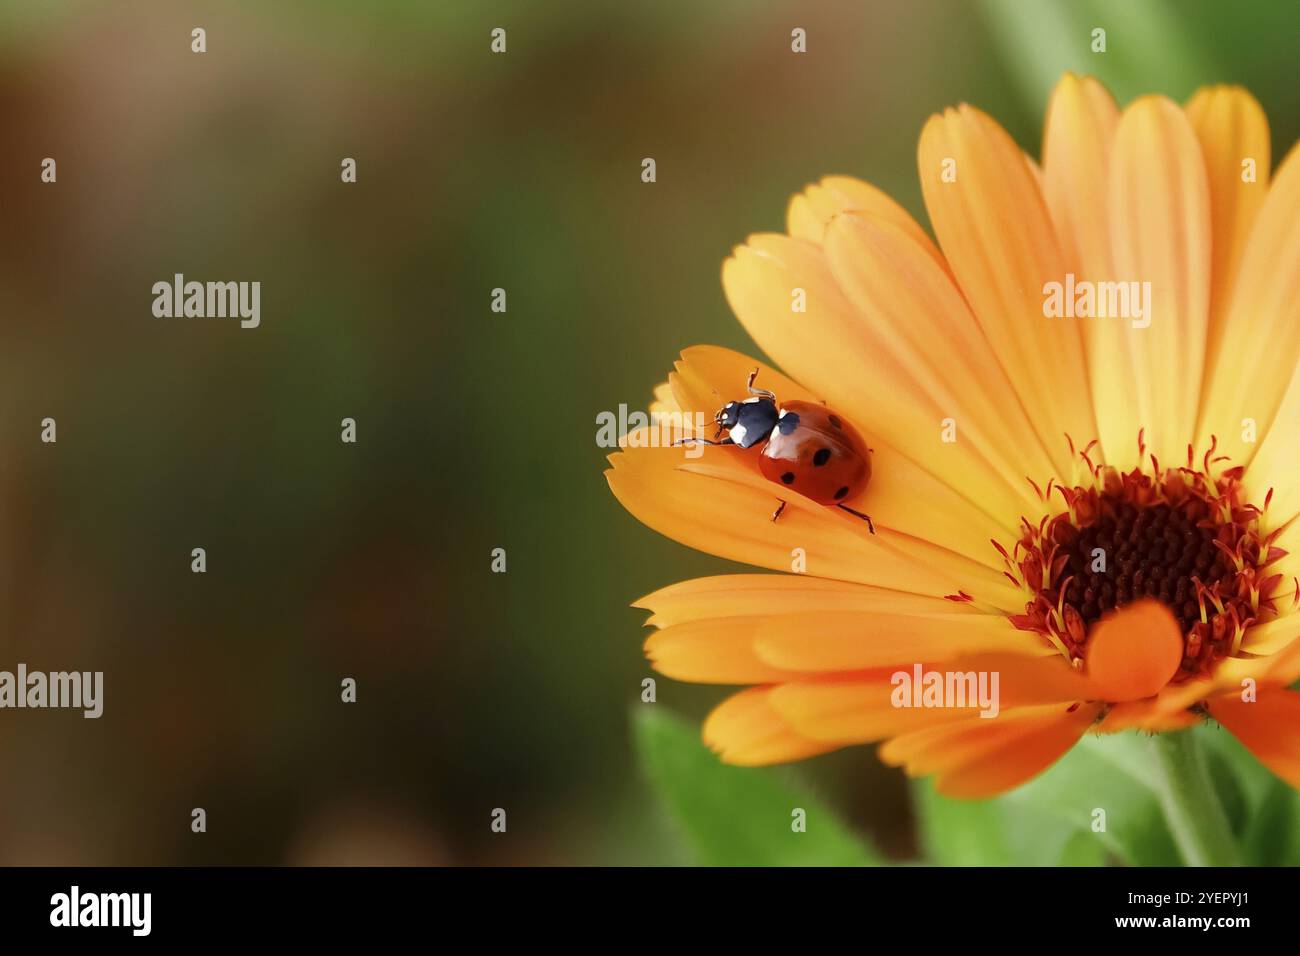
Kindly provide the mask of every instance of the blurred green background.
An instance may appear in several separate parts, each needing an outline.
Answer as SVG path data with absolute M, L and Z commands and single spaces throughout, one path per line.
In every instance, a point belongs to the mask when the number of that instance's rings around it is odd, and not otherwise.
M 0 8 L 0 668 L 104 670 L 106 715 L 94 722 L 69 712 L 0 711 L 0 863 L 680 863 L 703 856 L 647 780 L 632 726 L 646 669 L 636 597 L 681 578 L 735 569 L 645 530 L 607 494 L 595 415 L 645 403 L 681 348 L 701 341 L 753 350 L 721 296 L 720 262 L 749 232 L 782 228 L 788 195 L 829 172 L 869 178 L 923 217 L 914 165 L 915 138 L 929 113 L 963 99 L 989 110 L 1035 155 L 1048 92 L 1064 68 L 1096 73 L 1123 99 L 1150 89 L 1184 99 L 1201 83 L 1242 82 L 1260 99 L 1272 123 L 1275 163 L 1296 138 L 1300 100 L 1294 72 L 1295 3 L 1279 2 L 823 2 L 303 2 L 5 2 Z M 762 775 L 776 787 L 796 781 L 890 859 L 925 852 L 906 782 L 861 748 Z M 153 318 L 151 284 L 178 271 L 198 280 L 261 280 L 263 325 Z M 657 708 L 696 719 L 725 692 L 659 680 Z M 1091 27 L 1108 28 L 1108 54 L 1089 52 Z M 340 443 L 339 420 L 358 420 L 358 444 Z M 190 573 L 190 549 L 207 548 L 208 573 Z M 208 833 L 190 833 L 190 808 L 207 809 Z M 38 441 L 44 417 L 58 420 L 58 445 Z M 38 181 L 45 156 L 58 160 L 58 185 Z M 341 158 L 357 158 L 358 183 L 340 183 Z M 491 28 L 508 30 L 508 53 L 489 52 Z M 339 681 L 357 678 L 358 703 L 340 703 Z M 489 832 L 492 808 L 508 810 L 508 834 Z M 208 53 L 190 53 L 190 29 L 206 29 Z M 792 28 L 807 30 L 808 54 L 790 53 Z M 489 311 L 492 288 L 507 289 L 508 313 Z M 495 547 L 507 549 L 508 574 L 489 573 Z M 645 156 L 657 159 L 657 183 L 639 181 Z M 975 846 L 966 862 L 1001 861 Z

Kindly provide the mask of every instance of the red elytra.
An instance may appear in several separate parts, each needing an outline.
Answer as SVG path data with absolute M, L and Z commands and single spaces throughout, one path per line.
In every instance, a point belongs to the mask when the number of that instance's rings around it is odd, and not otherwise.
M 780 406 L 778 421 L 761 451 L 759 468 L 765 477 L 823 505 L 837 505 L 856 496 L 866 488 L 871 476 L 871 452 L 861 437 L 851 425 L 825 407 L 810 402 L 792 401 Z M 795 421 L 792 427 L 787 425 L 792 417 Z

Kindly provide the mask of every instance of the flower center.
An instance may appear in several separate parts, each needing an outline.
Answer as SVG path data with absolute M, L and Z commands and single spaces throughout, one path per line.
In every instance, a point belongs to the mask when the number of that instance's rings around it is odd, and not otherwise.
M 1153 598 L 1168 606 L 1183 632 L 1184 654 L 1175 682 L 1201 674 L 1238 650 L 1247 628 L 1272 608 L 1271 596 L 1283 575 L 1265 573 L 1266 567 L 1286 553 L 1272 545 L 1279 531 L 1266 535 L 1261 527 L 1264 511 L 1245 500 L 1241 467 L 1215 472 L 1214 444 L 1197 469 L 1189 446 L 1187 467 L 1162 468 L 1153 455 L 1150 469 L 1139 467 L 1126 473 L 1090 462 L 1091 445 L 1080 453 L 1091 481 L 1072 487 L 1049 484 L 1044 499 L 1058 491 L 1066 510 L 1043 518 L 1037 526 L 1022 518 L 1023 534 L 1010 554 L 994 541 L 1007 563 L 1007 575 L 1031 594 L 1024 614 L 1011 617 L 1017 627 L 1043 634 L 1076 666 L 1081 666 L 1091 626 L 1108 612 L 1143 598 Z

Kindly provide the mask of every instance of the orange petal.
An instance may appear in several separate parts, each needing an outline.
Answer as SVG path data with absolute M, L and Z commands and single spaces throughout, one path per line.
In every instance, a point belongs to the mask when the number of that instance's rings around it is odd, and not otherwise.
M 865 743 L 905 733 L 927 726 L 968 718 L 972 709 L 896 707 L 890 673 L 867 676 L 856 675 L 788 683 L 774 689 L 772 703 L 803 736 L 846 743 Z M 1058 656 L 1045 657 L 993 654 L 964 657 L 932 667 L 922 665 L 928 671 L 998 675 L 998 704 L 1003 714 L 1017 708 L 1049 703 L 1070 704 L 1087 698 L 1090 690 L 1086 678 Z M 910 673 L 912 668 L 898 668 Z
M 1275 442 L 1274 427 L 1286 451 L 1291 452 L 1297 447 L 1292 433 L 1297 423 L 1295 399 L 1287 394 L 1295 391 L 1295 356 L 1300 347 L 1300 306 L 1295 297 L 1300 294 L 1300 179 L 1300 153 L 1293 149 L 1278 171 L 1258 211 L 1221 330 L 1221 338 L 1205 396 L 1200 435 L 1203 442 L 1213 433 L 1220 437 L 1219 452 L 1232 456 L 1234 464 L 1249 461 L 1256 448 L 1264 453 L 1266 443 Z M 1243 440 L 1242 429 L 1245 418 L 1253 418 L 1262 441 L 1259 447 Z M 1280 462 L 1266 453 L 1261 461 L 1263 479 L 1270 482 Z M 1287 511 L 1277 515 L 1284 521 L 1295 512 Z
M 1258 655 L 1269 655 L 1283 650 L 1294 643 L 1300 635 L 1300 614 L 1290 613 L 1262 624 L 1252 626 L 1247 632 L 1242 643 L 1242 651 Z
M 616 471 L 607 473 L 612 487 L 626 507 L 649 525 L 685 543 L 716 529 L 719 539 L 734 536 L 736 521 L 758 518 L 767 523 L 759 537 L 783 540 L 780 527 L 793 517 L 796 506 L 815 515 L 823 526 L 841 528 L 860 535 L 863 522 L 835 509 L 817 505 L 762 477 L 756 465 L 757 450 L 691 447 L 686 455 L 683 448 L 628 448 L 629 455 L 611 459 Z M 885 549 L 898 549 L 933 567 L 955 566 L 961 575 L 975 574 L 984 583 L 951 579 L 925 592 L 939 597 L 961 590 L 1013 612 L 1023 606 L 1023 596 L 1002 574 L 1003 563 L 989 539 L 1011 540 L 1016 533 L 1009 523 L 994 521 L 972 501 L 971 475 L 962 488 L 951 487 L 886 445 L 875 446 L 872 479 L 865 492 L 845 504 L 871 515 L 881 533 L 865 543 L 883 543 L 885 529 L 899 533 Z M 707 345 L 685 350 L 670 379 L 676 401 L 686 414 L 703 411 L 709 421 L 719 406 L 742 392 L 749 373 L 758 368 L 757 384 L 775 391 L 780 400 L 821 401 L 789 378 L 740 353 Z M 673 524 L 681 532 L 653 523 L 635 507 L 643 500 L 632 488 L 637 472 L 647 471 L 671 472 L 665 480 L 677 486 L 662 504 L 676 512 L 694 511 L 698 503 L 681 497 L 685 474 L 738 481 L 749 487 L 736 493 L 747 499 L 744 509 L 727 488 L 715 481 L 690 483 L 714 510 L 708 518 L 692 518 L 693 525 Z M 809 574 L 865 581 L 861 575 L 832 573 L 820 559 L 814 564 L 813 546 L 819 543 L 806 537 L 787 546 L 780 565 L 741 556 L 738 560 L 789 571 L 793 546 L 805 548 Z M 791 505 L 775 525 L 768 520 L 780 498 Z M 898 588 L 889 575 L 871 582 Z M 1011 506 L 1004 514 L 1016 516 L 1023 512 Z M 657 497 L 669 495 L 665 485 Z
M 873 406 L 878 415 L 873 429 L 933 473 L 974 497 L 999 518 L 1038 504 L 1026 476 L 1042 481 L 1054 472 L 1050 455 L 1034 438 L 1033 425 L 993 349 L 952 279 L 914 240 L 889 221 L 858 213 L 839 215 L 827 229 L 824 246 L 827 262 L 847 298 L 858 311 L 871 337 L 873 383 L 876 395 L 887 389 L 899 397 Z M 949 417 L 957 424 L 957 442 L 943 443 L 941 423 Z M 984 475 L 1000 478 L 1006 487 L 988 487 Z
M 677 405 L 670 383 L 664 382 L 654 388 L 654 398 L 650 405 L 651 416 L 662 415 L 669 415 L 679 413 L 683 410 Z
M 1209 336 L 1207 342 L 1207 369 L 1214 369 L 1223 339 L 1223 327 L 1240 263 L 1256 218 L 1269 187 L 1271 152 L 1267 116 L 1253 95 L 1241 87 L 1221 85 L 1199 89 L 1185 107 L 1205 159 L 1210 192 L 1212 231 L 1212 282 Z M 1255 174 L 1249 182 L 1243 178 L 1245 160 L 1253 161 Z
M 1293 641 L 1271 655 L 1260 659 L 1264 669 L 1257 681 L 1266 681 L 1289 685 L 1300 679 L 1300 642 Z
M 1120 702 L 1142 699 L 1157 694 L 1177 671 L 1183 655 L 1183 640 L 1178 624 L 1170 611 L 1157 600 L 1143 599 L 1109 615 L 1096 624 L 1088 637 L 1085 653 L 1087 675 L 1098 696 L 1105 700 Z
M 697 457 L 687 457 L 682 447 L 633 447 L 611 456 L 606 478 L 614 494 L 627 510 L 650 527 L 690 547 L 751 565 L 789 571 L 797 560 L 817 576 L 864 583 L 938 597 L 963 591 L 1009 612 L 1023 606 L 1023 596 L 999 571 L 895 528 L 894 522 L 940 521 L 921 504 L 908 507 L 913 486 L 893 486 L 889 480 L 875 481 L 862 500 L 875 519 L 876 534 L 870 534 L 863 521 L 838 509 L 823 506 L 768 481 L 758 471 L 751 451 L 727 446 L 693 449 Z M 778 522 L 770 519 L 779 499 L 788 504 Z
M 1149 450 L 1167 465 L 1184 460 L 1189 437 L 1195 433 L 1201 389 L 1209 303 L 1211 234 L 1209 195 L 1204 159 L 1191 125 L 1181 108 L 1162 96 L 1142 96 L 1125 110 L 1115 134 L 1110 168 L 1108 213 L 1112 242 L 1113 281 L 1138 284 L 1139 293 L 1148 288 L 1147 315 L 1088 319 L 1092 330 L 1105 343 L 1099 355 L 1129 352 L 1132 378 L 1126 388 L 1114 381 L 1108 395 L 1098 397 L 1102 439 L 1108 453 L 1115 441 L 1132 442 L 1132 436 L 1107 432 L 1108 410 L 1125 401 L 1138 410 Z
M 1218 434 L 1222 451 L 1233 456 L 1233 464 L 1251 462 L 1246 478 L 1259 500 L 1270 486 L 1275 490 L 1269 516 L 1277 526 L 1300 514 L 1300 470 L 1294 466 L 1300 455 L 1300 375 L 1296 371 L 1296 355 L 1300 348 L 1300 146 L 1293 148 L 1278 169 L 1257 217 L 1241 264 L 1225 327 L 1223 344 L 1205 395 L 1200 434 Z M 1259 445 L 1243 442 L 1243 419 L 1254 419 Z
M 822 245 L 827 224 L 841 213 L 853 211 L 870 215 L 892 223 L 911 239 L 943 270 L 947 269 L 946 262 L 926 232 L 905 209 L 886 193 L 866 182 L 848 176 L 826 176 L 819 183 L 808 186 L 805 191 L 792 197 L 787 212 L 787 231 L 791 237 Z
M 643 649 L 657 672 L 677 680 L 718 684 L 753 684 L 774 683 L 797 678 L 802 674 L 785 671 L 761 659 L 755 648 L 755 637 L 765 619 L 760 616 L 714 618 L 678 624 L 658 630 L 647 638 Z
M 1108 204 L 1113 144 L 1120 114 L 1108 91 L 1096 80 L 1067 73 L 1059 82 L 1049 105 L 1044 136 L 1045 194 L 1069 268 L 1078 281 L 1108 282 L 1118 279 L 1113 265 Z M 1144 424 L 1135 396 L 1135 380 L 1128 321 L 1114 318 L 1103 320 L 1079 319 L 1087 356 L 1092 398 L 1099 431 L 1088 438 L 1099 438 L 1106 462 L 1126 471 L 1138 463 L 1138 435 Z
M 735 694 L 713 710 L 704 723 L 702 734 L 705 743 L 727 763 L 745 766 L 755 766 L 799 760 L 836 749 L 836 744 L 810 740 L 797 734 L 770 705 L 771 688 L 755 687 Z
M 668 616 L 657 612 L 652 619 L 663 628 L 648 638 L 644 649 L 658 671 L 676 679 L 710 683 L 771 683 L 805 678 L 812 674 L 902 667 L 920 660 L 940 662 L 978 654 L 1001 653 L 1040 657 L 1055 653 L 1046 643 L 1012 627 L 1005 614 L 983 614 L 968 605 L 793 575 L 753 575 L 706 579 L 691 597 L 674 599 L 652 595 L 640 605 L 672 609 Z M 744 588 L 721 583 L 736 580 L 755 583 Z
M 799 734 L 809 738 L 843 745 L 875 742 L 923 728 L 964 720 L 971 716 L 971 711 L 955 708 L 916 708 L 896 707 L 893 702 L 894 687 L 887 672 L 866 675 L 857 674 L 785 683 L 773 688 L 771 704 Z
M 828 259 L 829 251 L 785 236 L 754 235 L 723 266 L 723 285 L 731 308 L 762 349 L 842 415 L 849 417 L 878 453 L 887 454 L 882 444 L 911 459 L 934 479 L 963 495 L 973 511 L 984 511 L 987 524 L 1013 535 L 1015 523 L 1032 500 L 1023 467 L 1014 468 L 1008 451 L 1023 442 L 998 442 L 983 418 L 992 416 L 993 402 L 960 396 L 945 378 L 945 369 L 965 362 L 964 349 L 937 345 L 933 337 L 919 347 L 908 339 L 918 331 L 907 328 L 917 305 L 950 304 L 956 309 L 938 319 L 919 320 L 929 326 L 974 325 L 950 279 L 916 243 L 892 224 L 884 223 L 889 237 L 919 268 L 873 272 L 875 287 L 886 301 L 914 306 L 864 313 L 846 296 Z M 793 289 L 806 292 L 806 313 L 791 312 Z M 944 442 L 944 419 L 951 417 L 957 421 L 958 441 Z M 1011 398 L 1011 392 L 985 380 L 982 387 Z M 932 291 L 911 288 L 916 283 L 932 283 Z M 979 380 L 973 372 L 959 378 Z
M 1275 651 L 1261 656 L 1242 656 L 1226 658 L 1217 665 L 1208 679 L 1172 686 L 1161 693 L 1162 704 L 1167 710 L 1181 703 L 1186 706 L 1203 699 L 1225 695 L 1239 695 L 1248 682 L 1258 685 L 1266 683 L 1288 685 L 1300 679 L 1300 642 L 1292 641 Z M 1176 692 L 1186 686 L 1181 696 Z M 1202 692 L 1199 697 L 1194 695 L 1198 689 Z
M 1109 92 L 1095 78 L 1066 73 L 1059 82 L 1050 100 L 1044 130 L 1044 193 L 1067 260 L 1092 280 L 1105 279 L 1111 277 L 1109 228 L 1106 214 L 1107 178 L 1112 140 L 1120 112 Z
M 814 617 L 768 617 L 756 631 L 754 648 L 760 660 L 788 672 L 836 672 L 907 666 L 919 661 L 935 664 L 956 661 L 980 654 L 1000 654 L 1048 657 L 1058 653 L 1038 636 L 1014 628 L 1006 616 L 951 613 L 918 616 L 905 614 L 840 612 L 819 614 Z
M 1162 689 L 1152 703 L 1161 713 L 1170 714 L 1185 710 L 1196 704 L 1228 694 L 1238 695 L 1248 680 L 1256 684 L 1282 681 L 1285 674 L 1291 672 L 1300 658 L 1295 652 L 1300 650 L 1300 646 L 1294 646 L 1280 653 L 1262 657 L 1232 657 L 1222 660 L 1209 675 L 1171 684 Z
M 879 749 L 880 758 L 889 765 L 903 765 L 910 777 L 936 773 L 935 789 L 948 796 L 972 800 L 994 796 L 1027 781 L 1055 762 L 1078 741 L 1097 715 L 1101 705 L 1093 704 L 1066 709 L 1057 704 L 1011 711 L 994 719 L 969 718 L 963 721 L 922 730 L 893 739 Z
M 1096 728 L 1098 733 L 1109 734 L 1133 729 L 1153 733 L 1184 729 L 1198 723 L 1198 716 L 1186 710 L 1166 711 L 1160 708 L 1155 699 L 1131 701 L 1114 705 L 1107 712 Z
M 1019 147 L 995 121 L 974 107 L 963 105 L 931 117 L 922 131 L 918 149 L 918 164 L 924 199 L 939 243 L 966 298 L 1030 415 L 1041 443 L 1052 456 L 1059 477 L 1069 477 L 1075 465 L 1063 436 L 1069 434 L 1081 445 L 1097 435 L 1079 327 L 1075 320 L 1046 318 L 1044 314 L 1044 285 L 1065 280 L 1066 261 L 1036 178 Z
M 865 611 L 919 615 L 958 612 L 980 614 L 970 605 L 867 585 L 794 574 L 735 574 L 700 578 L 679 582 L 654 592 L 635 602 L 633 606 L 653 611 L 646 624 L 665 627 L 690 621 L 742 615 L 807 614 L 822 612 Z
M 756 382 L 761 386 L 774 392 L 784 400 L 821 401 L 821 397 L 814 395 L 801 385 L 772 367 L 733 350 L 710 345 L 697 345 L 683 350 L 669 381 L 677 404 L 682 411 L 703 413 L 707 421 L 711 422 L 716 411 L 743 391 L 750 372 L 757 368 L 759 372 Z
M 1211 716 L 1223 725 L 1247 747 L 1262 763 L 1292 786 L 1300 788 L 1300 695 L 1281 687 L 1259 688 L 1257 700 L 1250 702 L 1229 698 L 1215 700 L 1210 707 Z

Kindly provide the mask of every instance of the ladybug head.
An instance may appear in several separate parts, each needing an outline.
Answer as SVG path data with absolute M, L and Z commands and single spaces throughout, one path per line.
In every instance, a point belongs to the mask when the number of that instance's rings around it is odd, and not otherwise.
M 716 413 L 715 421 L 719 428 L 727 431 L 731 440 L 742 448 L 748 448 L 768 438 L 778 421 L 779 413 L 775 400 L 765 397 L 752 397 L 743 401 L 731 401 Z

